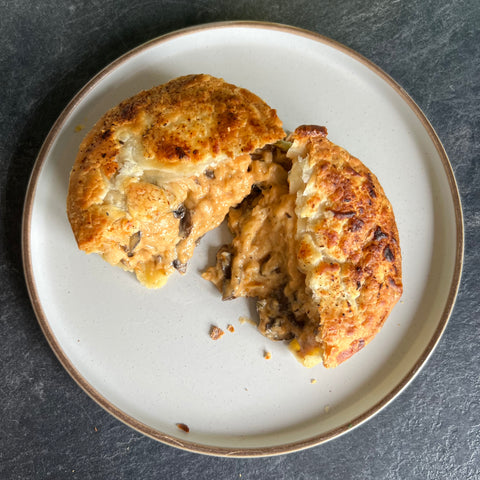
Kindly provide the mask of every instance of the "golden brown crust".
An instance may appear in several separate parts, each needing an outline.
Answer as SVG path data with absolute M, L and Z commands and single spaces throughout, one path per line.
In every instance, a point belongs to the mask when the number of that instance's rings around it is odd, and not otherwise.
M 323 362 L 326 367 L 334 367 L 343 362 L 370 342 L 380 329 L 391 310 L 402 294 L 401 257 L 398 234 L 392 207 L 375 175 L 356 158 L 321 135 L 306 136 L 301 128 L 290 137 L 294 142 L 289 154 L 306 160 L 296 163 L 290 174 L 290 183 L 297 192 L 296 213 L 299 269 L 306 275 L 306 283 L 317 302 L 320 322 L 316 339 L 322 350 Z M 300 336 L 297 340 L 307 356 L 311 340 Z
M 264 144 L 285 137 L 275 111 L 253 93 L 208 75 L 188 75 L 136 95 L 106 113 L 88 134 L 82 143 L 71 174 L 67 203 L 68 216 L 79 247 L 89 253 L 101 253 L 108 262 L 135 272 L 142 283 L 152 287 L 159 286 L 175 268 L 182 270 L 190 257 L 197 239 L 222 221 L 230 206 L 236 205 L 249 193 L 252 180 L 247 172 L 250 159 L 248 154 Z M 210 221 L 204 222 L 200 213 L 202 209 Z M 213 212 L 208 212 L 212 205 L 220 206 Z M 212 188 L 218 196 L 213 199 Z M 197 215 L 193 209 L 199 205 Z
M 301 125 L 295 129 L 294 136 L 297 140 L 302 138 L 309 139 L 313 138 L 317 136 L 326 137 L 328 133 L 326 127 L 322 126 L 314 125 Z
M 223 246 L 217 254 L 217 264 L 202 275 L 214 283 L 226 299 L 244 296 L 257 298 L 258 330 L 272 340 L 291 340 L 290 348 L 304 365 L 310 367 L 321 362 L 328 368 L 337 366 L 365 346 L 377 333 L 402 293 L 401 258 L 397 229 L 392 209 L 376 177 L 358 160 L 326 138 L 326 128 L 306 124 L 298 128 L 289 138 L 293 143 L 287 153 L 288 158 L 282 158 L 280 145 L 263 149 L 263 173 L 257 176 L 258 187 L 236 208 L 229 211 L 228 222 L 233 238 L 231 244 Z

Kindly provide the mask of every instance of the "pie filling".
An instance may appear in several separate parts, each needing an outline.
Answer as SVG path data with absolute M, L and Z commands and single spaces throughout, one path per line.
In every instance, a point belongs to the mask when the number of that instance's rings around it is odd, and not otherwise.
M 202 276 L 216 285 L 225 300 L 241 297 L 255 297 L 258 316 L 258 329 L 265 336 L 273 340 L 291 340 L 290 348 L 307 367 L 321 361 L 322 343 L 316 339 L 320 322 L 318 308 L 306 283 L 305 275 L 298 268 L 296 241 L 297 219 L 295 212 L 296 194 L 289 192 L 288 174 L 292 165 L 286 153 L 290 144 L 286 142 L 278 142 L 257 151 L 253 156 L 255 182 L 250 194 L 236 207 L 231 209 L 228 216 L 228 226 L 233 235 L 232 243 L 221 247 L 217 254 L 216 265 L 207 269 Z M 256 163 L 256 159 L 263 160 Z
M 200 174 L 175 179 L 165 182 L 165 173 L 151 167 L 143 168 L 142 163 L 144 155 L 135 138 L 123 139 L 117 160 L 119 167 L 118 172 L 109 182 L 109 189 L 103 200 L 103 207 L 111 218 L 115 211 L 122 222 L 132 222 L 131 235 L 125 240 L 109 239 L 111 244 L 103 255 L 108 262 L 120 266 L 126 270 L 135 272 L 140 281 L 146 286 L 155 288 L 161 286 L 175 269 L 181 273 L 185 273 L 187 265 L 200 238 L 222 222 L 231 207 L 240 203 L 248 194 L 256 177 L 260 175 L 263 169 L 257 165 L 260 160 L 253 160 L 247 153 L 208 167 Z

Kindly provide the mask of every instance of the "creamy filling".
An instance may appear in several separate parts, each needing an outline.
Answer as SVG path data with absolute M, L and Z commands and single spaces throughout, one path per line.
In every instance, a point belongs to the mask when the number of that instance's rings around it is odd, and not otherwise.
M 173 181 L 163 170 L 154 168 L 145 156 L 140 138 L 135 134 L 119 131 L 116 138 L 119 145 L 117 157 L 118 169 L 108 181 L 109 188 L 103 199 L 103 207 L 110 207 L 109 216 L 115 208 L 120 222 L 136 222 L 130 237 L 114 239 L 116 248 L 109 248 L 108 262 L 122 266 L 126 270 L 135 271 L 141 282 L 150 287 L 159 287 L 174 269 L 184 274 L 196 245 L 201 237 L 221 223 L 232 206 L 236 206 L 248 195 L 255 180 L 265 175 L 262 157 L 254 158 L 247 154 L 212 164 L 198 175 L 186 175 Z
M 255 155 L 263 158 L 263 170 L 257 174 L 255 184 L 249 196 L 237 207 L 230 210 L 228 217 L 228 225 L 234 237 L 231 244 L 223 246 L 217 253 L 217 263 L 203 274 L 204 278 L 213 282 L 221 292 L 224 300 L 240 297 L 255 297 L 258 315 L 258 328 L 261 333 L 272 340 L 286 340 L 299 339 L 302 344 L 302 355 L 319 354 L 320 346 L 316 341 L 318 321 L 318 309 L 306 284 L 304 275 L 297 267 L 297 254 L 296 233 L 297 229 L 296 202 L 296 192 L 289 192 L 288 175 L 292 165 L 285 152 L 289 145 L 285 143 L 267 147 Z

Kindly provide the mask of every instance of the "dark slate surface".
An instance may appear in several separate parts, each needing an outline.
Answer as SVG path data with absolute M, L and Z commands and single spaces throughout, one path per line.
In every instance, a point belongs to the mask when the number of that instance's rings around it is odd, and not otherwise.
M 0 173 L 1 177 L 0 312 L 1 347 L 0 352 L 0 479 L 54 478 L 109 479 L 197 478 L 254 479 L 461 479 L 480 478 L 480 315 L 478 278 L 480 274 L 480 124 L 480 4 L 478 0 L 348 1 L 228 1 L 224 0 L 180 1 L 119 0 L 53 1 L 0 0 Z M 265 459 L 227 459 L 207 457 L 170 448 L 145 437 L 116 420 L 85 395 L 61 367 L 43 337 L 32 310 L 24 284 L 21 261 L 20 226 L 23 199 L 33 162 L 45 135 L 67 102 L 88 79 L 113 59 L 148 39 L 187 26 L 213 21 L 238 19 L 266 20 L 285 23 L 316 31 L 355 49 L 392 75 L 423 109 L 437 131 L 451 160 L 463 201 L 466 233 L 464 273 L 458 299 L 444 336 L 427 365 L 409 387 L 394 402 L 367 423 L 340 438 L 306 451 Z

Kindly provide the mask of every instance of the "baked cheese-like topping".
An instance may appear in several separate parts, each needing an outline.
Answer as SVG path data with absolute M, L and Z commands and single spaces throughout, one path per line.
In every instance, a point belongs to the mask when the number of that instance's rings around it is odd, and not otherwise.
M 135 272 L 138 279 L 147 287 L 160 287 L 175 269 L 183 273 L 199 238 L 222 222 L 230 207 L 237 205 L 249 192 L 254 181 L 250 153 L 267 143 L 280 139 L 285 135 L 275 111 L 253 93 L 208 75 L 188 75 L 136 95 L 106 113 L 97 123 L 83 141 L 71 173 L 67 203 L 68 217 L 79 248 L 88 253 L 97 253 L 110 263 Z
M 256 297 L 259 317 L 258 329 L 266 336 L 274 340 L 290 340 L 290 348 L 305 366 L 310 367 L 322 361 L 325 367 L 335 367 L 365 346 L 377 333 L 402 293 L 401 258 L 397 229 L 391 205 L 377 179 L 360 161 L 326 138 L 326 128 L 315 126 L 300 126 L 289 138 L 292 144 L 287 153 L 279 145 L 263 149 L 264 165 L 270 165 L 269 174 L 258 181 L 252 194 L 238 207 L 230 211 L 228 218 L 229 226 L 234 236 L 232 243 L 221 248 L 217 255 L 217 264 L 206 271 L 203 277 L 214 282 L 226 299 L 241 296 Z

